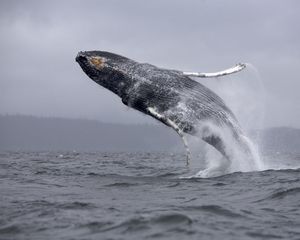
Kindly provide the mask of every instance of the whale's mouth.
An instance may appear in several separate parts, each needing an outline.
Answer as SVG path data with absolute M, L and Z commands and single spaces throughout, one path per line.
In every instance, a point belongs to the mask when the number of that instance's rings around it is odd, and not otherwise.
M 76 57 L 75 59 L 82 69 L 92 80 L 97 81 L 98 79 L 99 70 L 103 68 L 103 64 L 104 63 L 93 60 L 94 62 L 90 61 L 95 57 L 91 57 L 87 55 L 83 52 L 79 52 Z
M 86 55 L 85 56 L 83 52 L 79 52 L 76 57 L 76 59 L 75 57 L 76 62 L 81 63 L 87 60 L 87 56 Z

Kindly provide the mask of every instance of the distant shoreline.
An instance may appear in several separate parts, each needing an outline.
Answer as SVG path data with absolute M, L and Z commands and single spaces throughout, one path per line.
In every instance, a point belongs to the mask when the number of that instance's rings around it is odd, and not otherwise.
M 119 152 L 126 151 L 136 151 L 149 152 L 153 151 L 164 152 L 174 152 L 183 151 L 181 140 L 173 130 L 161 124 L 128 124 L 106 123 L 95 120 L 83 119 L 72 119 L 56 117 L 41 117 L 22 115 L 0 115 L 0 151 L 71 151 L 75 150 L 80 152 L 85 151 L 115 151 Z M 300 152 L 300 129 L 285 127 L 277 127 L 275 128 L 270 128 L 259 131 L 260 135 L 262 136 L 261 141 L 264 151 L 289 152 Z

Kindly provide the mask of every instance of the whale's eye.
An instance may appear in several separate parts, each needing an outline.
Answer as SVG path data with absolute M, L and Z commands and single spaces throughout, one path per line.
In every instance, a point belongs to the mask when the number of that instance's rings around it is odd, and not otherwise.
M 95 66 L 97 69 L 101 69 L 103 67 L 104 61 L 101 57 L 91 57 L 90 60 L 91 64 Z

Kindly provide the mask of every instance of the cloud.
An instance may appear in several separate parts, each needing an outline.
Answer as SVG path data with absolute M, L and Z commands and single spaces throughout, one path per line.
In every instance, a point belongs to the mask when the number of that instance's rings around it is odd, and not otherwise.
M 95 118 L 104 121 L 139 122 L 150 121 L 150 118 L 129 110 L 111 93 L 95 84 L 86 77 L 74 60 L 76 53 L 81 50 L 99 49 L 118 53 L 142 62 L 146 62 L 163 67 L 183 70 L 204 71 L 212 71 L 226 68 L 237 62 L 247 61 L 253 63 L 259 71 L 265 87 L 266 114 L 266 126 L 289 125 L 300 127 L 299 122 L 300 113 L 298 105 L 299 99 L 298 91 L 300 84 L 297 78 L 300 63 L 298 51 L 300 46 L 299 38 L 300 34 L 296 24 L 300 21 L 298 12 L 300 1 L 223 1 L 219 0 L 213 1 L 140 1 L 136 0 L 120 1 L 39 1 L 1 1 L 0 12 L 1 55 L 0 62 L 0 114 L 9 113 L 18 113 L 47 116 Z

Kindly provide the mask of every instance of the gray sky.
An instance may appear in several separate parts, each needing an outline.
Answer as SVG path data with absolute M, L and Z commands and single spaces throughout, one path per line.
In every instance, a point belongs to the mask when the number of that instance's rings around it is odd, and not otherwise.
M 199 0 L 189 1 L 160 0 L 152 1 L 131 0 L 107 1 L 23 1 L 1 0 L 0 5 L 0 57 L 0 114 L 27 114 L 41 116 L 52 116 L 96 119 L 108 122 L 153 122 L 149 118 L 125 107 L 116 96 L 92 82 L 82 71 L 74 59 L 79 50 L 103 50 L 115 52 L 141 62 L 147 62 L 162 67 L 190 71 L 215 71 L 229 67 L 238 62 L 251 62 L 258 70 L 260 79 L 253 70 L 248 70 L 235 76 L 217 80 L 198 80 L 210 87 L 223 97 L 241 119 L 254 121 L 262 118 L 260 106 L 264 106 L 264 126 L 289 126 L 300 127 L 300 108 L 299 104 L 300 34 L 300 1 L 294 0 L 274 1 L 249 0 L 245 1 L 217 0 L 203 1 Z

